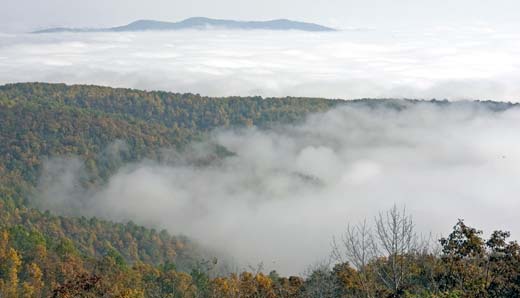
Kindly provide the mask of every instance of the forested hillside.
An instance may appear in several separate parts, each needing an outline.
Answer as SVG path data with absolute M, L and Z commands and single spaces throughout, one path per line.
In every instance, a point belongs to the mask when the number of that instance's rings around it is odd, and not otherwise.
M 152 92 L 92 86 L 68 86 L 61 84 L 47 84 L 36 83 L 0 86 L 0 116 L 1 122 L 0 141 L 2 145 L 0 153 L 0 171 L 7 175 L 21 176 L 24 180 L 34 183 L 38 177 L 38 171 L 42 158 L 71 154 L 84 158 L 92 171 L 99 171 L 101 176 L 105 174 L 107 165 L 98 163 L 97 156 L 108 145 L 115 140 L 124 140 L 130 147 L 124 161 L 135 160 L 145 157 L 156 158 L 158 148 L 178 147 L 209 131 L 218 127 L 236 127 L 253 125 L 263 127 L 278 123 L 289 123 L 303 119 L 309 113 L 327 110 L 341 102 L 322 99 L 295 98 L 275 99 L 263 99 L 259 97 L 241 98 L 210 98 L 192 94 L 178 94 L 162 92 Z
M 213 270 L 218 260 L 204 260 L 199 247 L 184 236 L 176 236 L 132 223 L 116 223 L 94 218 L 58 216 L 47 211 L 35 209 L 28 199 L 35 191 L 44 161 L 53 157 L 76 156 L 83 160 L 89 175 L 82 182 L 86 188 L 102 186 L 108 177 L 126 163 L 144 159 L 161 160 L 163 149 L 181 150 L 192 141 L 202 139 L 215 128 L 255 126 L 261 129 L 302 121 L 309 114 L 328 110 L 339 105 L 362 105 L 369 108 L 383 105 L 401 110 L 420 101 L 406 100 L 360 100 L 348 102 L 328 99 L 239 97 L 213 98 L 198 95 L 143 91 L 93 86 L 68 86 L 61 84 L 28 83 L 0 86 L 0 297 L 284 297 L 517 297 L 520 292 L 520 250 L 516 242 L 508 242 L 509 233 L 495 232 L 489 240 L 483 239 L 480 232 L 459 222 L 450 236 L 442 241 L 442 254 L 411 250 L 365 260 L 361 265 L 347 261 L 339 262 L 331 269 L 318 267 L 307 277 L 281 277 L 276 273 L 248 272 L 220 276 Z M 497 112 L 512 108 L 514 104 L 491 102 L 469 103 Z M 118 153 L 118 158 L 106 158 L 106 149 L 116 141 L 124 142 L 126 149 Z M 380 273 L 397 269 L 399 264 L 399 283 Z M 215 155 L 232 153 L 216 146 Z M 451 105 L 446 101 L 432 101 L 437 105 Z
M 145 158 L 158 159 L 160 150 L 166 148 L 182 149 L 184 145 L 218 127 L 238 127 L 255 125 L 259 127 L 302 120 L 308 113 L 327 110 L 338 103 L 337 101 L 288 98 L 284 99 L 240 98 L 210 98 L 192 94 L 177 94 L 162 92 L 152 92 L 91 86 L 68 86 L 61 84 L 30 83 L 0 86 L 0 227 L 4 243 L 0 258 L 15 267 L 22 280 L 30 279 L 37 267 L 43 284 L 37 287 L 39 292 L 46 295 L 59 284 L 63 283 L 72 272 L 57 272 L 68 265 L 70 270 L 76 266 L 89 266 L 98 258 L 111 257 L 121 263 L 137 264 L 141 262 L 152 265 L 174 264 L 181 269 L 190 270 L 201 260 L 196 247 L 187 238 L 170 236 L 166 231 L 159 232 L 129 223 L 113 223 L 93 218 L 68 218 L 33 209 L 28 204 L 27 197 L 31 195 L 38 181 L 43 161 L 52 157 L 75 156 L 82 158 L 89 173 L 88 181 L 81 181 L 91 187 L 101 184 L 110 174 L 125 163 Z M 104 151 L 113 141 L 123 141 L 128 150 L 119 153 L 117 160 L 105 158 Z M 9 271 L 5 265 L 0 270 L 0 277 L 7 277 Z

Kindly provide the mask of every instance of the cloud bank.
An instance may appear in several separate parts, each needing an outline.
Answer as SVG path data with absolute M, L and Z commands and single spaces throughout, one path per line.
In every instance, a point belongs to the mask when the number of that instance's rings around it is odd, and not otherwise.
M 207 142 L 198 143 L 186 152 L 169 152 L 170 163 L 144 161 L 123 167 L 99 191 L 86 192 L 78 182 L 83 174 L 81 161 L 76 159 L 55 159 L 45 164 L 36 200 L 45 208 L 60 212 L 68 206 L 74 208 L 84 215 L 94 215 L 117 220 L 132 220 L 138 223 L 167 228 L 170 232 L 186 234 L 209 246 L 233 256 L 241 264 L 254 264 L 263 261 L 267 270 L 275 268 L 284 273 L 301 273 L 306 266 L 329 256 L 332 236 L 340 234 L 348 223 L 372 217 L 395 204 L 404 205 L 415 218 L 418 230 L 436 235 L 447 233 L 458 218 L 464 218 L 469 224 L 489 231 L 493 229 L 510 229 L 517 238 L 520 233 L 518 219 L 520 184 L 520 139 L 516 128 L 520 126 L 520 110 L 514 109 L 501 113 L 493 113 L 479 105 L 463 104 L 441 106 L 421 102 L 401 111 L 386 108 L 344 107 L 311 116 L 301 124 L 270 129 L 216 130 Z M 193 165 L 190 160 L 205 156 L 212 144 L 220 144 L 235 154 L 206 165 Z
M 485 27 L 440 27 L 426 31 L 352 30 L 332 33 L 203 31 L 122 33 L 64 34 L 34 35 L 26 34 L 0 35 L 0 83 L 36 81 L 97 84 L 102 85 L 198 93 L 211 96 L 242 95 L 286 96 L 310 96 L 344 98 L 378 97 L 459 99 L 464 98 L 506 100 L 517 101 L 520 97 L 520 33 L 500 31 Z

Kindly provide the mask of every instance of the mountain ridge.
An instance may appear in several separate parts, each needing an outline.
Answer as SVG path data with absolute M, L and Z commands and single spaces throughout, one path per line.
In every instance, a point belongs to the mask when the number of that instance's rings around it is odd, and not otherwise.
M 336 29 L 313 23 L 303 22 L 286 19 L 277 19 L 265 21 L 243 21 L 223 19 L 215 19 L 203 17 L 194 17 L 175 22 L 160 21 L 147 19 L 138 20 L 125 25 L 106 28 L 79 28 L 57 27 L 34 31 L 30 33 L 52 33 L 73 32 L 77 33 L 88 32 L 124 32 L 147 31 L 171 31 L 192 29 L 201 30 L 219 29 L 238 30 L 273 30 L 280 31 L 293 30 L 313 32 L 326 32 L 337 31 Z

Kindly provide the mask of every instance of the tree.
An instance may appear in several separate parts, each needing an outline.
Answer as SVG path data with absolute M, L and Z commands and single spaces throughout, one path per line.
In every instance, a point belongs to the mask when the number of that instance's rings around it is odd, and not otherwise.
M 9 248 L 3 260 L 1 260 L 6 266 L 6 270 L 7 280 L 3 283 L 2 283 L 0 288 L 3 297 L 18 297 L 19 279 L 19 273 L 22 262 L 21 256 L 19 254 L 15 249 Z
M 459 220 L 448 237 L 440 239 L 443 250 L 442 260 L 445 265 L 443 274 L 439 277 L 445 290 L 454 290 L 460 292 L 462 297 L 516 297 L 520 295 L 520 247 L 516 241 L 506 241 L 510 236 L 510 232 L 494 231 L 486 242 L 481 236 L 482 232 L 465 224 L 463 220 Z
M 441 285 L 444 290 L 457 290 L 461 292 L 464 297 L 485 297 L 486 281 L 486 272 L 485 268 L 487 263 L 486 256 L 485 243 L 481 236 L 482 232 L 465 224 L 463 220 L 459 220 L 448 237 L 440 239 L 443 254 L 442 259 L 445 265 L 444 273 L 441 276 Z
M 381 212 L 374 220 L 373 227 L 369 226 L 366 220 L 355 226 L 348 225 L 346 231 L 339 242 L 333 239 L 333 248 L 332 257 L 338 262 L 352 264 L 358 272 L 356 278 L 364 297 L 369 298 L 380 296 L 383 290 L 391 297 L 403 297 L 404 293 L 410 286 L 413 268 L 412 260 L 419 252 L 423 253 L 425 249 L 415 231 L 412 217 L 406 213 L 405 207 L 401 211 L 395 205 L 386 212 Z
M 498 231 L 494 231 L 490 237 L 486 242 L 486 246 L 488 250 L 488 265 L 486 277 L 487 290 L 488 296 L 493 298 L 504 297 L 520 297 L 520 245 L 515 241 L 508 242 L 507 240 L 510 236 L 510 232 Z
M 391 292 L 391 297 L 401 297 L 408 284 L 412 270 L 411 257 L 419 251 L 419 241 L 417 235 L 414 230 L 414 225 L 412 217 L 406 213 L 406 209 L 399 210 L 395 205 L 390 210 L 379 214 L 375 221 L 376 229 L 374 249 L 376 250 L 376 254 L 380 256 L 386 256 L 387 266 L 377 266 L 376 271 L 380 279 Z
M 338 289 L 339 285 L 337 281 L 336 277 L 330 270 L 328 264 L 318 264 L 308 269 L 307 278 L 304 285 L 303 292 L 303 297 L 308 298 L 334 298 L 338 297 Z
M 356 278 L 356 282 L 360 287 L 364 297 L 369 298 L 375 297 L 376 285 L 375 287 L 374 273 L 368 265 L 376 256 L 375 254 L 373 234 L 371 229 L 368 225 L 366 219 L 361 223 L 354 226 L 348 225 L 344 234 L 342 235 L 340 244 L 336 239 L 333 239 L 333 245 L 332 256 L 335 261 L 341 264 L 352 264 L 358 273 L 355 277 Z

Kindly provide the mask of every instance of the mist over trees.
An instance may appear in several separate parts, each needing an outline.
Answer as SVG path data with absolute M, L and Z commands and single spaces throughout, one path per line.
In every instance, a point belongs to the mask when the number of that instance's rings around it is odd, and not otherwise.
M 334 100 L 302 98 L 210 98 L 192 94 L 179 94 L 88 86 L 73 86 L 34 83 L 0 86 L 0 273 L 0 297 L 249 297 L 253 298 L 302 297 L 405 297 L 409 298 L 520 297 L 520 247 L 506 231 L 495 230 L 488 237 L 462 220 L 456 221 L 451 233 L 439 239 L 419 233 L 413 213 L 399 204 L 357 224 L 345 218 L 346 229 L 332 243 L 331 255 L 322 255 L 326 261 L 312 266 L 303 274 L 286 276 L 275 271 L 228 266 L 225 259 L 205 250 L 186 236 L 174 236 L 152 224 L 146 227 L 132 222 L 118 223 L 105 219 L 82 215 L 93 201 L 59 201 L 61 193 L 49 191 L 44 186 L 57 181 L 71 187 L 66 194 L 82 193 L 81 200 L 111 183 L 114 175 L 129 165 L 145 160 L 151 163 L 181 164 L 184 176 L 194 171 L 214 184 L 227 177 L 222 169 L 245 176 L 236 165 L 248 165 L 238 155 L 247 153 L 238 145 L 256 138 L 273 139 L 285 146 L 272 146 L 271 152 L 293 149 L 280 141 L 286 138 L 291 145 L 318 137 L 336 147 L 341 140 L 325 133 L 323 127 L 340 127 L 338 135 L 358 140 L 352 122 L 367 126 L 368 138 L 353 144 L 374 143 L 380 135 L 371 133 L 389 128 L 380 123 L 366 121 L 369 116 L 389 117 L 382 113 L 360 114 L 349 122 L 339 121 L 355 113 L 327 114 L 334 117 L 328 126 L 319 126 L 324 118 L 315 117 L 301 125 L 311 115 L 340 107 L 380 112 L 382 108 L 396 114 L 416 106 L 451 107 L 455 110 L 468 108 L 476 114 L 483 110 L 489 117 L 477 123 L 483 127 L 503 113 L 515 109 L 515 104 L 491 102 L 464 102 L 397 100 L 361 100 L 349 102 Z M 285 173 L 275 168 L 270 176 L 287 182 L 291 191 L 325 188 L 331 167 L 314 175 L 307 168 L 295 166 Z M 335 151 L 315 146 L 299 156 L 304 161 L 310 160 L 306 154 L 331 157 L 327 165 L 342 162 L 334 156 Z M 218 128 L 233 131 L 219 136 L 200 153 L 192 144 L 206 139 Z M 376 172 L 371 163 L 357 176 L 345 176 L 353 186 Z M 58 214 L 47 210 L 55 207 L 38 200 L 43 193 L 65 206 Z M 260 189 L 266 185 L 257 179 L 245 180 L 249 189 Z M 82 169 L 76 180 L 59 180 L 68 177 L 70 167 Z M 416 120 L 429 122 L 427 110 L 418 108 Z M 168 167 L 163 172 L 152 166 L 150 172 L 178 178 Z M 235 184 L 221 184 L 229 187 L 231 192 L 243 194 Z M 286 155 L 274 155 L 277 162 L 284 165 Z M 251 168 L 254 173 L 258 165 L 272 160 L 262 159 Z M 265 241 L 263 249 L 273 249 L 272 244 Z M 466 121 L 457 115 L 448 121 Z M 431 155 L 435 162 L 444 161 L 437 155 Z M 211 199 L 220 204 L 215 190 Z M 298 135 L 299 139 L 288 139 L 289 134 Z M 394 127 L 402 127 L 404 122 L 395 122 Z M 160 202 L 146 201 L 161 208 Z M 306 264 L 317 264 L 310 258 Z M 500 160 L 513 157 L 500 155 Z M 245 128 L 245 133 L 233 132 Z M 99 196 L 100 202 L 109 197 Z M 278 193 L 260 193 L 267 196 Z M 295 204 L 290 211 L 298 210 Z
M 439 251 L 433 243 L 425 244 L 415 232 L 411 215 L 396 207 L 381 213 L 374 221 L 374 230 L 365 222 L 357 226 L 348 226 L 340 243 L 334 242 L 331 262 L 311 266 L 303 277 L 294 276 L 282 277 L 274 271 L 267 274 L 262 272 L 261 268 L 227 273 L 215 271 L 219 259 L 195 261 L 185 272 L 179 270 L 175 264 L 167 262 L 157 265 L 144 260 L 131 261 L 123 255 L 125 249 L 109 247 L 99 256 L 83 252 L 77 247 L 81 240 L 66 237 L 67 231 L 61 228 L 65 235 L 53 238 L 52 233 L 45 229 L 45 221 L 54 220 L 52 216 L 25 209 L 12 209 L 2 204 L 2 225 L 0 236 L 0 293 L 6 297 L 254 297 L 262 298 L 289 297 L 321 298 L 350 297 L 516 297 L 520 294 L 520 247 L 516 241 L 510 241 L 508 231 L 494 231 L 487 239 L 482 236 L 482 232 L 459 220 L 449 235 L 438 240 Z M 17 224 L 12 212 L 17 212 L 24 223 Z M 94 232 L 90 237 L 99 237 L 104 230 Z M 32 220 L 37 224 L 29 225 Z M 43 215 L 46 219 L 38 219 Z

